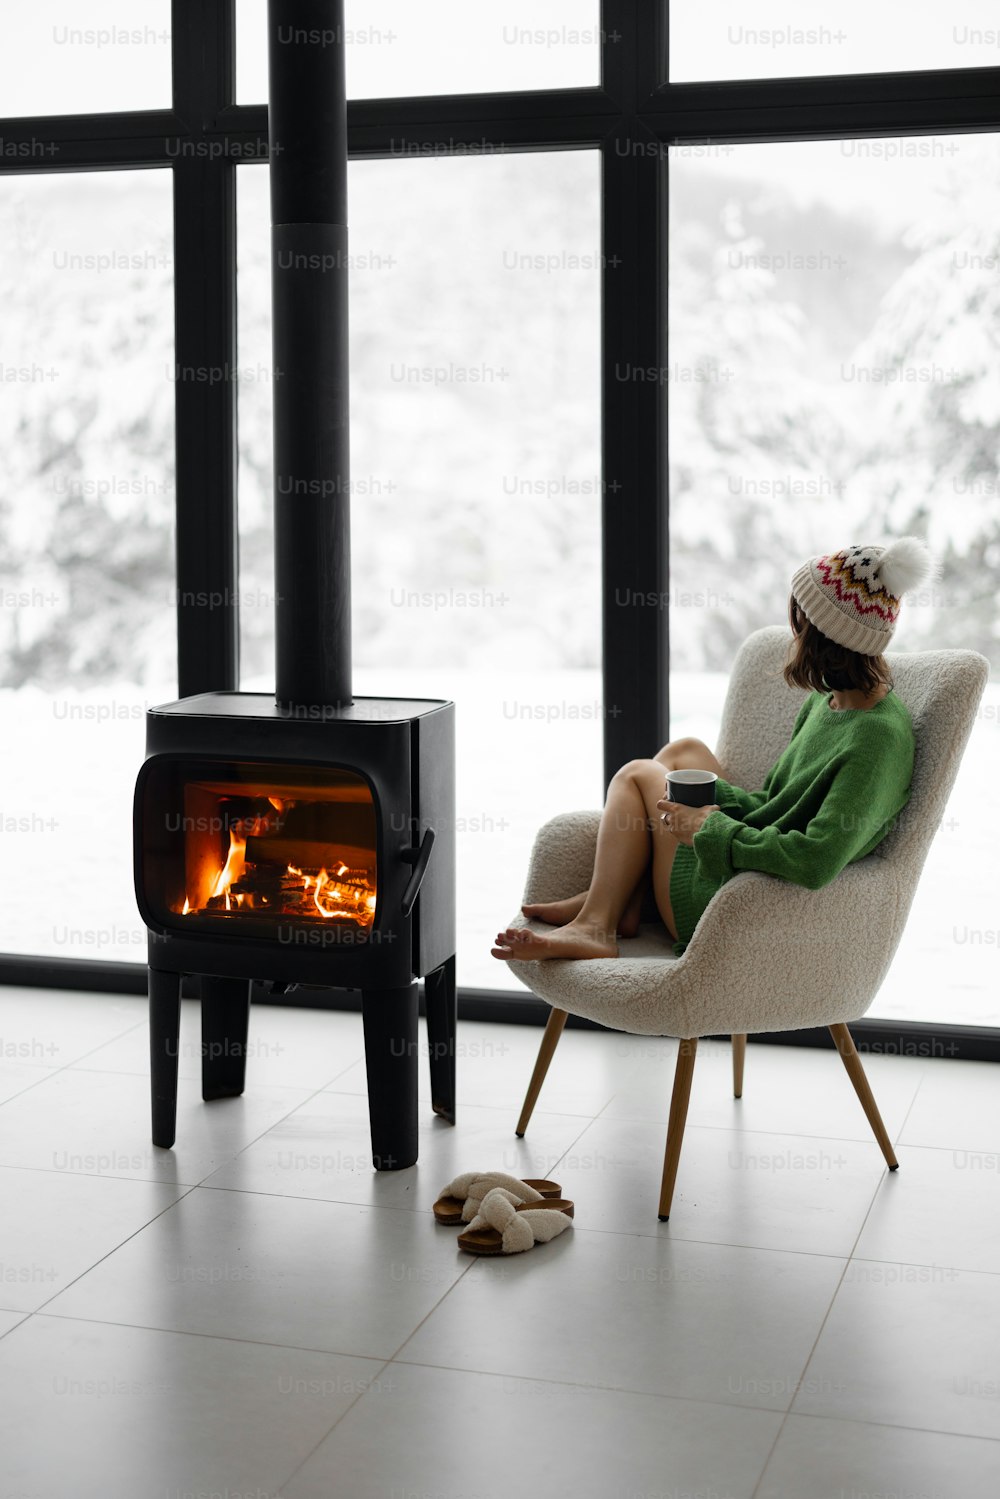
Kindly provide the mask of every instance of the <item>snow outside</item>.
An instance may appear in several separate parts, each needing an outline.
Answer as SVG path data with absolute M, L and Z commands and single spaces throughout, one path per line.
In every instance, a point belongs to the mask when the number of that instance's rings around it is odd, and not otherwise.
M 911 532 L 927 537 L 945 568 L 935 587 L 905 601 L 894 649 L 975 648 L 994 670 L 945 820 L 938 831 L 899 952 L 872 1015 L 999 1025 L 1000 925 L 994 893 L 1000 735 L 1000 359 L 1000 153 L 995 136 L 704 148 L 671 151 L 670 365 L 658 371 L 619 370 L 621 380 L 657 379 L 670 387 L 670 592 L 662 599 L 615 598 L 619 606 L 670 610 L 672 734 L 715 739 L 732 657 L 750 630 L 785 622 L 789 576 L 805 555 Z M 494 933 L 516 913 L 535 829 L 558 811 L 602 805 L 600 657 L 599 169 L 592 151 L 352 163 L 350 179 L 354 692 L 454 697 L 458 716 L 459 982 L 525 992 L 489 949 Z M 145 938 L 131 889 L 131 792 L 142 755 L 144 705 L 176 697 L 174 567 L 174 389 L 177 379 L 238 380 L 243 687 L 274 687 L 267 169 L 240 168 L 239 367 L 228 371 L 179 371 L 173 359 L 170 173 L 149 171 L 3 178 L 0 541 L 0 882 L 0 950 L 144 962 Z

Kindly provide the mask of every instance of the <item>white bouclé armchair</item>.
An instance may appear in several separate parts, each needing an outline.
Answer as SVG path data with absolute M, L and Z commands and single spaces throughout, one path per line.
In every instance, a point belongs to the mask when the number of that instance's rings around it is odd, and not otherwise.
M 619 940 L 619 958 L 536 962 L 508 960 L 516 977 L 552 1007 L 516 1132 L 523 1137 L 568 1014 L 581 1015 L 619 1032 L 680 1037 L 669 1119 L 658 1217 L 669 1217 L 689 1098 L 698 1036 L 732 1035 L 735 1097 L 741 1097 L 746 1034 L 828 1026 L 891 1170 L 898 1165 L 847 1026 L 869 1010 L 896 952 L 931 841 L 941 821 L 990 672 L 987 658 L 969 649 L 917 653 L 886 652 L 896 692 L 911 713 L 917 743 L 910 801 L 878 847 L 817 891 L 757 872 L 740 872 L 716 893 L 680 958 L 662 924 L 641 926 L 636 938 Z M 731 673 L 716 753 L 729 783 L 758 790 L 789 739 L 804 693 L 788 687 L 781 675 L 790 639 L 787 627 L 758 629 L 741 646 Z M 536 835 L 523 901 L 560 900 L 589 887 L 600 812 L 583 810 L 554 817 Z M 512 924 L 547 930 L 519 914 Z

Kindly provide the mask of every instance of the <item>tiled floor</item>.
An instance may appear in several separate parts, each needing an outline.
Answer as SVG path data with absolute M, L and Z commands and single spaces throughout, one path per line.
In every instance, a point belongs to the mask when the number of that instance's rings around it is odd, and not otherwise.
M 463 1022 L 459 1042 L 459 1122 L 453 1129 L 431 1114 L 423 1066 L 420 1163 L 403 1173 L 371 1171 L 360 1015 L 262 1007 L 253 1009 L 247 1094 L 207 1105 L 199 1099 L 197 1006 L 184 1003 L 177 1146 L 164 1152 L 149 1143 L 145 1005 L 138 999 L 0 990 L 0 1497 L 15 1499 L 181 1499 L 194 1495 L 295 1499 L 491 1499 L 532 1492 L 603 1499 L 975 1499 L 1000 1492 L 1000 1168 L 996 1066 L 868 1055 L 864 1063 L 902 1167 L 890 1176 L 836 1052 L 749 1045 L 743 1099 L 733 1100 L 729 1045 L 701 1042 L 671 1221 L 657 1222 L 657 1197 L 676 1041 L 566 1030 L 525 1140 L 512 1133 L 541 1030 Z M 520 1257 L 475 1260 L 430 1214 L 440 1185 L 472 1167 L 555 1177 L 577 1205 L 573 1230 Z

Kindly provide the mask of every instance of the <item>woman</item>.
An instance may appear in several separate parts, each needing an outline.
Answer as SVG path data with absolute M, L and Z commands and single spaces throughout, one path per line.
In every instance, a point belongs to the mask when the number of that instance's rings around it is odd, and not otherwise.
M 792 577 L 789 616 L 793 637 L 783 673 L 786 683 L 809 691 L 795 721 L 790 740 L 759 791 L 750 792 L 728 784 L 712 751 L 698 739 L 681 739 L 664 746 L 655 758 L 629 761 L 612 779 L 601 820 L 590 889 L 563 901 L 523 905 L 523 915 L 555 928 L 542 935 L 517 926 L 498 933 L 492 955 L 505 960 L 617 957 L 617 935 L 634 936 L 649 878 L 659 913 L 681 955 L 711 897 L 734 874 L 754 869 L 816 890 L 831 881 L 845 866 L 867 855 L 882 840 L 908 799 L 915 750 L 909 710 L 895 695 L 883 653 L 895 631 L 901 594 L 929 580 L 935 569 L 925 544 L 915 537 L 903 537 L 886 546 L 852 547 L 805 562 Z M 694 809 L 664 799 L 665 770 L 691 767 L 715 771 L 717 803 Z

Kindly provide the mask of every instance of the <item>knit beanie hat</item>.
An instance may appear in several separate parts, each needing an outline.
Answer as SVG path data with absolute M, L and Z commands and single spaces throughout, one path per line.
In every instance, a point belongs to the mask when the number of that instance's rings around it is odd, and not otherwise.
M 883 546 L 848 546 L 840 551 L 811 559 L 798 568 L 791 580 L 791 592 L 806 617 L 825 637 L 861 655 L 877 656 L 887 648 L 896 627 L 901 595 L 935 577 L 940 570 L 922 539 L 906 535 Z

